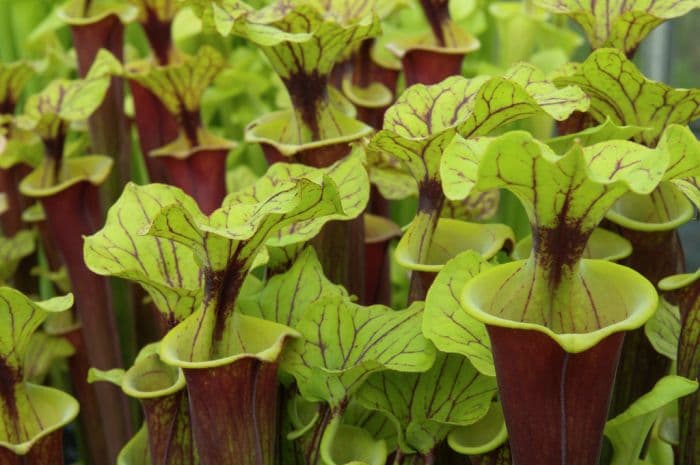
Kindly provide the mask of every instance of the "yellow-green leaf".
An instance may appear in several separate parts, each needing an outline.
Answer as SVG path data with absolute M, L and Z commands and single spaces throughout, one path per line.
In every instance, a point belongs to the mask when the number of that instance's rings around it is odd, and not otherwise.
M 324 401 L 337 408 L 356 391 L 371 373 L 387 369 L 409 372 L 419 372 L 427 370 L 432 364 L 435 352 L 431 344 L 421 335 L 422 304 L 415 304 L 405 310 L 397 311 L 381 305 L 365 307 L 352 303 L 345 296 L 328 296 L 305 310 L 296 328 L 304 337 L 293 341 L 285 352 L 280 362 L 281 368 L 295 378 L 302 395 L 309 400 Z
M 660 24 L 667 20 L 681 16 L 694 9 L 700 7 L 697 0 L 646 0 L 630 2 L 619 0 L 600 2 L 593 0 L 537 0 L 537 4 L 555 13 L 567 15 L 576 21 L 583 29 L 593 49 L 604 47 L 615 47 L 629 55 L 633 53 L 645 37 Z
M 600 122 L 604 122 L 608 118 L 617 125 L 630 125 L 644 128 L 643 132 L 635 137 L 636 140 L 651 147 L 655 146 L 665 128 L 674 123 L 684 125 L 700 117 L 700 89 L 675 89 L 663 83 L 647 79 L 633 63 L 621 51 L 613 49 L 601 49 L 592 53 L 583 63 L 555 79 L 556 85 L 577 85 L 591 98 L 589 113 Z

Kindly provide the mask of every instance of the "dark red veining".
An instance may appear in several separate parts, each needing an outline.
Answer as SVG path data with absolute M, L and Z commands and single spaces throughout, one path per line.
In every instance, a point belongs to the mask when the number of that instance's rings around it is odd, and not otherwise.
M 166 179 L 162 159 L 148 155 L 151 151 L 164 146 L 177 138 L 179 128 L 176 120 L 167 110 L 155 94 L 134 80 L 128 80 L 134 101 L 135 119 L 141 151 L 146 164 L 151 182 L 165 183 Z

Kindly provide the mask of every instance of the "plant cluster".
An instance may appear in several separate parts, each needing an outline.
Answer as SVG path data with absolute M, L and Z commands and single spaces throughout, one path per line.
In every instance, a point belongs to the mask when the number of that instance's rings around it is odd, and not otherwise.
M 2 53 L 19 59 L 0 64 L 0 316 L 0 465 L 92 464 L 145 465 L 443 465 L 694 465 L 700 463 L 700 270 L 688 274 L 677 230 L 700 208 L 700 142 L 687 125 L 700 117 L 700 89 L 677 89 L 647 78 L 632 60 L 641 42 L 657 25 L 700 8 L 699 0 L 630 1 L 288 0 L 30 0 L 53 10 L 46 18 L 15 5 L 1 8 L 26 20 L 17 26 L 24 47 Z M 578 51 L 585 41 L 569 24 L 577 23 L 591 50 L 587 56 Z

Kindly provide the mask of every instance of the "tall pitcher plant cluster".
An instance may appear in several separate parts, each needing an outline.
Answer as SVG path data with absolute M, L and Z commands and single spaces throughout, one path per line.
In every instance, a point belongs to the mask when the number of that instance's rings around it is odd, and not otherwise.
M 448 465 L 700 465 L 700 350 L 700 274 L 686 268 L 677 228 L 692 219 L 700 203 L 700 143 L 688 125 L 700 117 L 700 89 L 679 89 L 648 79 L 632 60 L 637 47 L 656 26 L 700 7 L 698 0 L 669 2 L 556 0 L 483 2 L 386 0 L 71 0 L 58 6 L 28 37 L 27 58 L 0 65 L 0 282 L 0 464 L 47 465 L 76 459 L 76 438 L 81 463 L 131 465 Z M 593 51 L 580 62 L 569 61 L 583 41 L 566 19 L 577 23 Z M 408 222 L 395 212 L 416 206 Z

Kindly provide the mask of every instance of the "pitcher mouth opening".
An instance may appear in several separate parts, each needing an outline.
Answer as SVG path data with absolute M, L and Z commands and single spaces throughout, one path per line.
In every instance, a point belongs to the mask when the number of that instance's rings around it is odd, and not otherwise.
M 250 123 L 245 130 L 245 141 L 249 143 L 267 144 L 273 147 L 284 157 L 291 157 L 302 152 L 329 146 L 353 142 L 370 135 L 374 131 L 372 127 L 340 112 L 336 112 L 336 116 L 344 121 L 343 127 L 344 131 L 339 135 L 319 140 L 303 140 L 298 137 L 280 135 L 279 127 L 290 127 L 295 117 L 292 110 L 282 110 L 267 114 Z
M 493 301 L 499 297 L 498 292 L 500 287 L 525 265 L 526 259 L 496 266 L 481 273 L 467 282 L 461 294 L 461 305 L 468 314 L 487 325 L 509 328 L 538 331 L 547 335 L 569 353 L 579 353 L 590 349 L 611 334 L 640 328 L 655 313 L 658 303 L 658 296 L 653 285 L 640 274 L 629 268 L 611 262 L 600 260 L 582 259 L 580 270 L 581 276 L 603 276 L 607 289 L 615 289 L 627 306 L 627 313 L 609 323 L 587 332 L 558 332 L 544 324 L 535 322 L 519 321 L 495 315 L 488 311 Z M 596 287 L 589 291 L 595 296 Z M 598 291 L 605 292 L 605 288 Z
M 236 313 L 233 317 L 237 319 L 235 324 L 239 325 L 240 335 L 247 336 L 253 335 L 247 341 L 245 337 L 239 338 L 237 350 L 233 350 L 232 353 L 211 359 L 195 359 L 192 354 L 195 335 L 199 322 L 201 311 L 191 315 L 171 330 L 162 340 L 159 351 L 160 358 L 164 363 L 184 369 L 206 369 L 224 366 L 246 358 L 252 358 L 265 362 L 275 362 L 279 356 L 287 340 L 291 338 L 300 337 L 299 333 L 291 328 L 278 323 Z
M 490 259 L 500 251 L 511 249 L 514 242 L 514 235 L 511 229 L 505 225 L 474 223 L 448 218 L 440 218 L 436 227 L 426 262 L 422 264 L 415 255 L 409 250 L 408 241 L 408 229 L 399 242 L 395 254 L 396 259 L 399 264 L 407 269 L 432 273 L 438 273 L 450 259 L 467 250 L 474 250 L 486 259 Z
M 644 195 L 629 193 L 620 198 L 606 214 L 606 218 L 616 224 L 635 231 L 652 232 L 673 230 L 691 220 L 694 214 L 694 208 L 691 202 L 679 190 L 668 183 L 663 183 L 652 194 Z
M 42 418 L 43 429 L 32 434 L 25 441 L 18 443 L 11 443 L 0 439 L 0 447 L 3 447 L 18 455 L 24 455 L 28 453 L 33 446 L 42 439 L 59 430 L 72 421 L 77 417 L 80 408 L 78 402 L 71 396 L 59 390 L 48 387 L 26 383 L 25 385 L 28 397 L 33 409 Z

